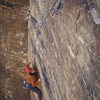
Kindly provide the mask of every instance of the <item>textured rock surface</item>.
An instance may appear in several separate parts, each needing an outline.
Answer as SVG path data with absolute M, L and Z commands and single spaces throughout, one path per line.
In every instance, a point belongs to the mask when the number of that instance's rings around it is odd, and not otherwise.
M 0 100 L 6 100 L 7 98 L 11 100 L 28 100 L 28 96 L 26 95 L 25 94 L 23 87 L 23 79 L 24 73 L 23 75 L 24 64 L 26 63 L 27 57 L 27 35 L 28 31 L 27 26 L 27 17 L 28 15 L 27 10 L 28 0 L 1 0 L 0 1 Z M 1 1 L 3 1 L 3 3 L 1 3 Z M 15 5 L 17 6 L 12 6 Z
M 30 98 L 25 93 L 22 88 L 22 86 L 24 63 L 26 63 L 27 55 L 27 43 L 28 41 L 28 60 L 35 59 L 40 76 L 42 80 L 42 84 L 43 100 L 100 100 L 100 77 L 99 79 L 100 71 L 100 34 L 99 36 L 100 30 L 100 0 L 61 0 L 64 4 L 64 8 L 57 15 L 53 16 L 49 15 L 49 10 L 55 2 L 54 0 L 30 0 L 30 13 L 28 10 L 28 0 L 4 0 L 0 0 L 0 56 L 0 100 L 6 100 L 7 98 L 11 100 L 27 100 Z M 31 100 L 37 100 L 37 96 L 35 96 L 31 91 Z M 28 14 L 30 14 L 29 18 L 28 27 L 27 26 Z M 60 0 L 58 0 L 54 8 L 56 8 Z M 85 1 L 91 1 L 91 5 Z M 29 29 L 28 40 L 27 39 L 27 33 Z M 2 3 L 1 1 L 3 1 L 6 3 Z
M 52 6 L 54 2 L 54 0 L 30 0 L 30 9 L 31 13 L 29 23 L 28 30 L 29 28 L 29 39 L 28 41 L 29 45 L 28 49 L 29 57 L 33 58 L 33 53 L 34 55 L 36 60 L 37 66 L 37 68 L 40 74 L 40 76 L 42 80 L 42 89 L 44 100 L 99 100 L 100 98 L 100 82 L 99 84 L 100 78 L 99 79 L 100 71 L 100 39 L 100 35 L 99 37 L 100 29 L 100 25 L 95 22 L 96 18 L 95 20 L 93 13 L 91 15 L 91 11 L 86 11 L 89 9 L 85 9 L 85 5 L 82 1 L 84 0 L 67 0 L 63 1 L 64 3 L 64 9 L 57 15 L 53 16 L 53 17 L 49 15 L 45 21 L 45 19 L 49 12 L 49 10 Z M 96 15 L 97 17 L 100 13 L 100 4 L 99 0 L 93 0 L 92 3 L 94 3 L 95 7 L 94 9 L 97 11 Z M 41 28 L 37 27 L 43 23 Z M 100 17 L 98 17 L 99 22 L 100 21 Z

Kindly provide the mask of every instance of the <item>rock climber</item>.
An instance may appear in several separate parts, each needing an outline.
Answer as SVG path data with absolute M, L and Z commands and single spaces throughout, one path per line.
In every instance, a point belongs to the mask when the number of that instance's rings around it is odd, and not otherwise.
M 40 82 L 40 79 L 37 79 L 37 74 L 36 70 L 30 67 L 30 64 L 32 63 L 30 63 L 26 65 L 25 70 L 26 73 L 25 80 L 28 85 L 29 90 L 31 90 L 36 93 L 37 93 L 38 97 L 38 100 L 42 100 L 42 93 L 40 89 L 39 90 L 38 86 Z

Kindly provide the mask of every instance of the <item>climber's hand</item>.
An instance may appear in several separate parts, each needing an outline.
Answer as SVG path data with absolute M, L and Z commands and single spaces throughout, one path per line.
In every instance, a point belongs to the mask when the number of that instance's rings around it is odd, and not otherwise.
M 41 79 L 39 77 L 38 82 L 41 82 Z

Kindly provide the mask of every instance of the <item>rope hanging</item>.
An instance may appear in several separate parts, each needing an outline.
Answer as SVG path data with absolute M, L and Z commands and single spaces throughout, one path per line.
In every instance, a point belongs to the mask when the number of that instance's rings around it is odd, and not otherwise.
M 57 2 L 58 2 L 58 0 L 56 0 L 50 9 L 49 13 L 47 15 L 44 20 L 41 22 L 40 29 L 43 25 L 46 20 L 49 17 L 51 11 L 53 10 Z M 61 0 L 59 1 L 59 4 L 58 7 L 56 9 L 58 9 L 60 11 L 60 9 L 62 9 L 63 7 L 61 4 L 63 4 L 61 3 Z M 59 12 L 56 13 L 55 14 L 58 14 Z M 56 11 L 58 11 L 56 10 Z M 54 13 L 53 13 L 54 14 Z M 53 16 L 53 15 L 52 16 Z

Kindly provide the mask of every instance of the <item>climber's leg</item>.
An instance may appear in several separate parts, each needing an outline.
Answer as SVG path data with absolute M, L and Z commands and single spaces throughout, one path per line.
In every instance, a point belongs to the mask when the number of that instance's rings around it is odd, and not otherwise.
M 42 94 L 41 90 L 37 87 L 32 87 L 34 86 L 30 85 L 30 90 L 31 90 L 36 93 L 37 93 L 38 97 L 38 100 L 42 100 Z

